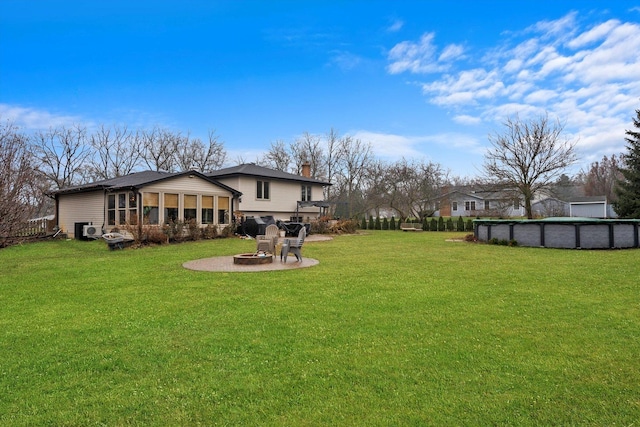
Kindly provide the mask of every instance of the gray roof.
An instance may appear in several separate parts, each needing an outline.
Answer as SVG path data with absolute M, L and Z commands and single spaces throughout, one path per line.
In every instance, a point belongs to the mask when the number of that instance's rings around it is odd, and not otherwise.
M 265 167 L 259 166 L 253 163 L 247 163 L 218 170 L 213 172 L 207 173 L 208 176 L 214 178 L 221 178 L 239 176 L 251 176 L 285 180 L 290 181 L 306 182 L 323 185 L 332 185 L 331 183 L 315 179 L 272 169 Z
M 570 203 L 603 203 L 607 201 L 606 196 L 589 196 L 587 197 L 577 197 L 570 199 Z
M 136 189 L 160 181 L 185 175 L 194 175 L 199 177 L 231 192 L 237 195 L 241 195 L 241 193 L 230 187 L 217 181 L 213 178 L 196 171 L 190 171 L 173 173 L 158 171 L 142 171 L 119 177 L 103 180 L 81 185 L 64 188 L 53 193 L 60 194 L 76 193 L 100 190 L 105 190 L 114 191 L 126 189 Z

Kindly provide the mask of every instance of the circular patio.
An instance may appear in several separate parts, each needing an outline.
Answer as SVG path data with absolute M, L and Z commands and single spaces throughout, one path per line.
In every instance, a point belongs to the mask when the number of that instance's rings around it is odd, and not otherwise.
M 281 261 L 279 256 L 274 258 L 273 263 L 252 265 L 243 265 L 235 264 L 233 255 L 224 256 L 200 259 L 187 262 L 182 265 L 187 269 L 199 271 L 224 272 L 253 272 L 283 270 L 290 270 L 310 267 L 319 264 L 319 260 L 303 257 L 301 262 L 296 260 L 295 256 L 289 255 L 287 262 Z

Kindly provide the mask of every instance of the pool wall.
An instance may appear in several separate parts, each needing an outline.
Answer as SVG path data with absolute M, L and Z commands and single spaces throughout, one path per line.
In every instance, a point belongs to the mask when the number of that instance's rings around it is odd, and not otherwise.
M 519 246 L 525 246 L 555 248 L 608 249 L 617 248 L 640 248 L 640 220 L 576 218 L 548 218 L 539 220 L 490 220 L 478 219 L 474 220 L 474 235 L 480 241 L 488 241 L 494 238 L 501 240 L 515 240 Z

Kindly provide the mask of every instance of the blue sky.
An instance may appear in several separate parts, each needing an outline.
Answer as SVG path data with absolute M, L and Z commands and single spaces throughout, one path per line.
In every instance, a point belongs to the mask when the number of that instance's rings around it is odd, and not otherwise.
M 100 124 L 126 124 L 131 128 L 161 126 L 206 139 L 209 130 L 215 130 L 227 149 L 231 165 L 238 159 L 254 162 L 275 140 L 292 141 L 305 132 L 322 135 L 333 128 L 372 144 L 375 155 L 390 162 L 402 158 L 439 162 L 454 175 L 478 176 L 490 133 L 500 132 L 504 118 L 517 113 L 522 119 L 548 113 L 566 123 L 565 136 L 578 139 L 580 161 L 575 171 L 606 155 L 624 152 L 624 133 L 640 105 L 640 1 L 479 1 L 141 1 L 58 1 L 0 0 L 0 118 L 10 119 L 27 130 L 80 123 L 90 127 Z

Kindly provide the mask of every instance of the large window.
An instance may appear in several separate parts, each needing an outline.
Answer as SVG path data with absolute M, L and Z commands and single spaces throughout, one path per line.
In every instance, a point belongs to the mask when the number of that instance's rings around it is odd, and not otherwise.
M 214 206 L 214 196 L 202 196 L 202 206 L 201 211 L 202 221 L 201 219 L 202 224 L 213 224 Z
M 189 220 L 197 221 L 197 195 L 184 195 L 184 207 L 183 211 L 184 221 L 191 221 Z
M 111 194 L 109 195 L 108 196 L 108 222 L 107 220 L 108 225 L 112 226 L 116 225 L 116 195 L 112 194 Z
M 257 181 L 256 194 L 256 198 L 258 199 L 262 199 L 266 200 L 270 199 L 269 182 L 267 181 L 263 181 L 259 180 Z
M 229 224 L 230 215 L 229 214 L 229 197 L 218 197 L 218 224 Z
M 126 223 L 127 205 L 127 194 L 125 193 L 122 193 L 118 194 L 118 224 L 122 225 Z
M 178 194 L 164 193 L 164 223 L 167 224 L 170 222 L 175 222 L 178 218 Z
M 453 201 L 452 204 L 452 211 L 457 211 L 458 209 L 458 205 L 457 201 Z
M 108 194 L 108 209 L 107 224 L 111 226 L 128 224 L 126 223 L 137 224 L 137 202 L 135 193 L 131 192 L 128 193 Z
M 137 197 L 135 193 L 133 192 L 129 192 L 128 195 L 128 207 L 129 209 L 128 220 L 130 224 L 135 225 L 138 223 L 137 202 Z
M 489 200 L 485 200 L 484 203 L 484 209 L 486 210 L 490 210 L 490 202 Z
M 475 211 L 476 209 L 476 202 L 474 201 L 466 201 L 465 204 L 465 210 L 468 211 Z
M 313 188 L 309 185 L 304 185 L 303 183 L 301 190 L 301 201 L 310 201 L 312 200 L 311 193 L 311 188 Z
M 154 225 L 159 223 L 159 193 L 144 193 L 143 198 L 143 223 L 148 224 Z

